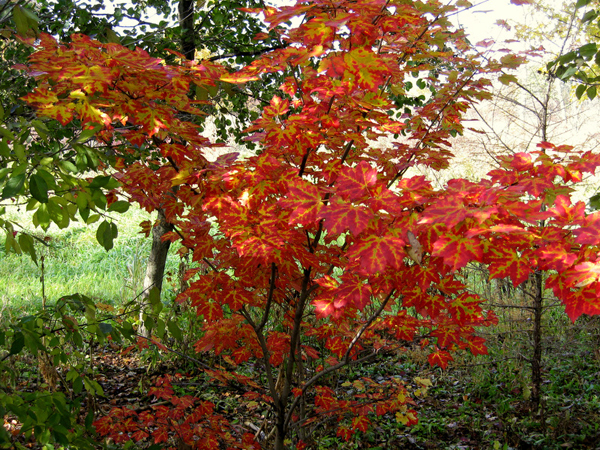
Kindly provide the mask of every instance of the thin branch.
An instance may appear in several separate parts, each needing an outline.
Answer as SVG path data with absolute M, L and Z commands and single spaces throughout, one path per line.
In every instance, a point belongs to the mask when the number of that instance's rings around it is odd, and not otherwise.
M 286 416 L 284 427 L 287 427 L 292 414 L 295 408 L 307 389 L 320 379 L 320 378 L 345 366 L 359 364 L 377 355 L 377 350 L 364 357 L 353 361 L 350 360 L 350 352 L 356 343 L 364 333 L 369 326 L 378 318 L 385 308 L 388 302 L 396 291 L 392 289 L 379 308 L 367 321 L 354 337 L 347 350 L 342 361 L 337 364 L 326 369 L 316 374 L 308 381 L 303 385 L 301 394 L 295 398 Z
M 280 398 L 276 388 L 276 384 L 273 375 L 272 367 L 269 361 L 270 355 L 262 330 L 259 330 L 256 324 L 246 309 L 244 304 L 240 310 L 243 317 L 250 325 L 253 329 L 263 353 L 263 360 L 265 367 L 269 389 L 272 398 L 276 409 L 280 409 Z
M 271 272 L 269 286 L 269 291 L 267 301 L 263 318 L 260 324 L 257 326 L 257 331 L 261 333 L 268 320 L 273 299 L 273 296 L 275 288 L 275 284 L 277 268 L 275 263 L 272 263 L 271 268 Z
M 214 56 L 207 59 L 209 61 L 215 61 L 230 58 L 244 56 L 259 56 L 263 54 L 274 50 L 286 48 L 289 45 L 281 45 L 277 46 L 269 47 L 254 51 L 243 51 L 221 55 Z
M 297 396 L 294 400 L 286 416 L 284 427 L 287 427 L 292 416 L 292 414 L 298 403 L 303 396 L 306 390 L 314 384 L 321 378 L 331 373 L 336 371 L 345 366 L 351 366 L 363 363 L 376 356 L 377 356 L 378 352 L 374 351 L 363 357 L 356 360 L 346 362 L 345 360 L 333 366 L 331 366 L 314 375 L 314 376 L 303 385 L 301 395 Z
M 138 334 L 133 334 L 136 336 L 144 339 L 162 349 L 163 348 L 172 353 L 189 360 L 202 367 L 208 370 L 215 370 L 215 369 L 199 360 L 183 353 L 169 347 L 161 343 L 159 347 L 152 339 Z
M 343 358 L 348 362 L 350 357 L 350 354 L 352 349 L 367 329 L 381 314 L 385 308 L 388 302 L 394 294 L 395 290 L 396 289 L 392 289 L 380 306 L 376 312 L 371 316 L 355 336 L 351 342 Z

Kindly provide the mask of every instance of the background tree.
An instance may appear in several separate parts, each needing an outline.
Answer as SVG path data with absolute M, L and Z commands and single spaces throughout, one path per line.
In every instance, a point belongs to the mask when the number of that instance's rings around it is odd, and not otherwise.
M 574 27 L 573 22 L 580 12 L 580 23 L 575 27 L 583 29 L 584 39 L 584 44 L 577 46 L 575 45 L 547 65 L 548 73 L 564 81 L 575 80 L 577 85 L 576 92 L 577 98 L 582 98 L 584 94 L 591 100 L 596 97 L 600 76 L 598 69 L 600 58 L 599 49 L 595 41 L 600 24 L 597 23 L 600 13 L 596 8 L 596 3 L 590 0 L 580 0 L 575 3 L 570 28 Z
M 207 54 L 219 53 L 213 58 L 230 60 L 234 64 L 242 63 L 265 50 L 251 46 L 251 37 L 261 31 L 267 31 L 261 21 L 237 10 L 242 6 L 253 6 L 247 2 L 209 2 L 198 13 L 194 12 L 194 2 L 179 2 L 181 16 L 178 26 L 169 18 L 177 9 L 169 2 L 160 1 L 137 3 L 132 5 L 116 4 L 112 13 L 103 13 L 106 6 L 101 3 L 85 3 L 69 1 L 39 1 L 29 10 L 25 2 L 3 5 L 4 19 L 14 27 L 5 29 L 6 39 L 5 105 L 13 105 L 2 149 L 4 170 L 0 177 L 4 182 L 3 199 L 29 200 L 33 194 L 29 185 L 32 178 L 35 195 L 27 207 L 35 211 L 33 226 L 41 225 L 45 231 L 53 221 L 63 228 L 76 218 L 77 207 L 69 194 L 64 198 L 63 193 L 76 188 L 85 188 L 91 180 L 82 179 L 82 174 L 89 170 L 107 170 L 113 161 L 109 156 L 114 150 L 87 146 L 88 134 L 77 135 L 72 129 L 56 132 L 47 129 L 48 124 L 36 119 L 30 122 L 30 113 L 18 98 L 29 88 L 11 67 L 24 61 L 30 50 L 16 39 L 8 39 L 12 32 L 31 37 L 43 30 L 68 40 L 73 32 L 95 36 L 106 42 L 122 42 L 127 45 L 137 46 L 159 53 L 183 48 L 186 58 L 195 59 L 196 41 Z M 205 103 L 203 108 L 221 137 L 229 133 L 239 140 L 241 131 L 254 112 L 247 99 L 265 94 L 265 86 L 257 84 L 243 91 L 225 83 L 220 87 L 218 83 L 206 89 L 198 87 L 192 94 Z M 154 286 L 160 290 L 170 241 L 161 241 L 160 236 L 172 228 L 159 208 L 149 262 L 142 292 L 142 310 L 150 289 Z M 116 184 L 105 177 L 97 179 L 89 192 L 87 205 L 81 218 L 89 225 L 100 219 L 107 206 L 103 189 L 112 189 Z M 32 235 L 24 232 L 14 239 L 14 227 L 22 231 L 24 225 L 2 219 L 7 235 L 7 246 L 17 252 L 26 251 L 36 258 Z M 109 251 L 118 232 L 114 220 L 102 222 L 99 240 Z M 27 167 L 25 153 L 37 155 L 37 161 L 44 161 L 39 170 Z M 164 20 L 149 22 L 145 17 L 152 8 Z M 127 204 L 119 201 L 109 212 L 121 212 L 127 209 Z M 16 151 L 8 147 L 17 131 Z M 197 116 L 195 120 L 199 124 L 205 121 Z M 114 30 L 124 33 L 122 39 Z M 89 213 L 98 209 L 99 214 Z

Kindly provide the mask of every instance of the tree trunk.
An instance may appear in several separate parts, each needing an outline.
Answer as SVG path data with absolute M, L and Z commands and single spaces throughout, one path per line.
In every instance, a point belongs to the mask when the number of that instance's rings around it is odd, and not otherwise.
M 195 54 L 196 46 L 195 42 L 194 19 L 194 6 L 195 0 L 179 0 L 179 20 L 181 31 L 180 39 L 182 52 L 187 59 L 192 60 L 195 58 Z
M 151 331 L 145 328 L 143 317 L 144 311 L 148 305 L 148 297 L 151 289 L 154 287 L 158 288 L 159 292 L 162 290 L 162 285 L 168 251 L 171 243 L 169 240 L 162 242 L 161 237 L 166 233 L 173 230 L 173 225 L 168 222 L 163 209 L 159 209 L 156 223 L 152 230 L 152 245 L 150 254 L 147 265 L 146 273 L 143 285 L 143 293 L 141 297 L 140 308 L 140 323 L 139 332 L 142 336 L 149 337 Z
M 167 221 L 163 210 L 159 208 L 157 222 L 152 231 L 152 236 L 153 240 L 144 281 L 142 299 L 140 303 L 140 322 L 139 333 L 148 338 L 151 331 L 146 329 L 143 319 L 144 311 L 148 305 L 148 298 L 150 290 L 154 287 L 158 288 L 160 293 L 162 288 L 162 284 L 168 251 L 170 246 L 170 241 L 162 242 L 161 237 L 166 233 L 174 229 L 173 225 Z M 194 11 L 194 0 L 180 0 L 179 5 L 179 19 L 181 30 L 181 47 L 182 53 L 189 59 L 193 61 L 195 54 Z
M 540 271 L 536 271 L 531 278 L 533 286 L 533 311 L 534 315 L 533 326 L 533 353 L 531 362 L 532 378 L 532 384 L 531 401 L 532 411 L 537 411 L 539 407 L 541 396 L 542 374 L 542 323 L 543 305 L 543 276 Z

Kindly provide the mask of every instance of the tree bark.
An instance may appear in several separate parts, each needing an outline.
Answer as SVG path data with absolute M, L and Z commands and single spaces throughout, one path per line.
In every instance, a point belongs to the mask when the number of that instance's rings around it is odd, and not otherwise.
M 194 26 L 195 23 L 194 18 L 194 6 L 195 0 L 179 0 L 179 20 L 181 31 L 180 39 L 182 52 L 187 59 L 192 60 L 195 58 L 195 52 L 196 48 Z
M 538 270 L 532 275 L 531 279 L 533 286 L 533 312 L 534 316 L 533 321 L 533 353 L 531 362 L 532 378 L 531 407 L 533 411 L 537 411 L 540 406 L 542 378 L 542 326 L 543 304 L 543 274 Z
M 164 234 L 174 229 L 173 225 L 167 221 L 166 217 L 163 210 L 159 208 L 157 222 L 152 231 L 152 245 L 144 281 L 142 299 L 140 303 L 140 321 L 139 334 L 149 338 L 150 330 L 146 329 L 143 319 L 144 311 L 148 305 L 148 298 L 150 290 L 154 287 L 158 288 L 160 293 L 162 289 L 162 284 L 166 262 L 170 245 L 170 241 L 163 242 L 161 238 Z M 194 4 L 195 0 L 180 0 L 179 5 L 179 19 L 181 30 L 181 37 L 180 35 L 182 53 L 190 60 L 194 59 L 196 46 L 195 42 L 194 23 Z
M 173 225 L 167 221 L 164 210 L 159 209 L 157 220 L 152 230 L 152 246 L 147 265 L 140 305 L 140 321 L 139 334 L 146 337 L 150 337 L 150 330 L 146 329 L 143 318 L 144 312 L 148 305 L 148 299 L 150 291 L 154 286 L 161 292 L 168 251 L 171 243 L 169 240 L 163 242 L 161 238 L 164 234 L 174 229 Z

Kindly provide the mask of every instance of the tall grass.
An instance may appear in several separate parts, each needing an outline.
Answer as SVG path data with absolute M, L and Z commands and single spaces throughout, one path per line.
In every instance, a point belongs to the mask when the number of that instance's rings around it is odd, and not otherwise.
M 114 244 L 114 248 L 108 252 L 97 243 L 95 236 L 97 224 L 89 226 L 76 222 L 66 229 L 61 230 L 53 226 L 46 231 L 32 228 L 30 218 L 24 213 L 13 211 L 8 213 L 7 218 L 17 221 L 24 226 L 26 231 L 47 242 L 47 247 L 36 241 L 36 250 L 38 254 L 38 266 L 26 255 L 18 255 L 12 252 L 7 254 L 4 246 L 0 246 L 0 306 L 14 313 L 34 311 L 42 306 L 42 256 L 44 265 L 44 290 L 47 301 L 50 305 L 62 296 L 77 293 L 83 294 L 100 302 L 117 305 L 133 299 L 140 293 L 151 243 L 149 239 L 139 233 L 138 223 L 151 217 L 147 213 L 132 207 L 128 212 L 115 218 L 119 231 L 119 235 Z M 178 261 L 173 251 L 167 263 L 167 270 L 176 273 Z M 165 287 L 168 295 L 169 283 Z M 5 236 L 0 236 L 2 242 Z

